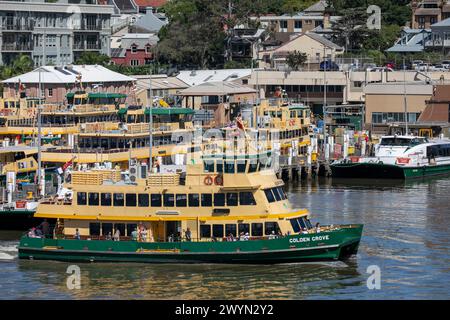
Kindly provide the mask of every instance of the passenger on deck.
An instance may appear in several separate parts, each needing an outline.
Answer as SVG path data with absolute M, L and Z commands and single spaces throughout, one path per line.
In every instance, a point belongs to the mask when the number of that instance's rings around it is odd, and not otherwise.
M 82 240 L 81 239 L 80 233 L 78 228 L 77 227 L 74 237 L 74 239 L 78 240 Z
M 111 232 L 107 232 L 109 233 L 107 234 L 105 239 L 108 240 L 112 240 L 112 237 Z
M 41 238 L 43 237 L 43 233 L 41 229 L 38 227 L 35 229 L 35 234 L 37 238 Z
M 316 230 L 316 233 L 320 233 L 321 231 L 320 224 L 318 223 L 316 223 L 316 228 L 315 226 Z
M 307 229 L 305 228 L 302 229 L 302 234 L 308 234 L 309 233 Z
M 39 227 L 40 227 L 42 231 L 45 238 L 48 238 L 49 234 L 50 236 L 49 224 L 47 220 L 48 219 L 43 219 L 45 220 L 41 223 Z
M 28 232 L 27 236 L 30 238 L 36 238 L 35 230 L 34 226 L 33 228 L 31 228 Z
M 235 240 L 233 236 L 234 235 L 230 233 L 227 238 L 227 241 L 235 241 Z
M 244 237 L 244 232 L 241 232 L 239 236 L 239 241 L 244 241 L 245 240 Z
M 191 241 L 191 232 L 190 228 L 187 228 L 186 233 L 185 231 L 185 235 L 186 241 Z
M 114 237 L 114 241 L 120 241 L 120 231 L 118 228 L 115 232 Z
M 270 235 L 269 233 L 268 239 L 271 240 L 278 238 L 277 237 L 275 233 L 275 231 L 272 231 Z
M 247 241 L 251 238 L 249 238 L 249 233 L 247 233 L 249 232 L 245 233 L 244 238 L 245 241 Z
M 138 239 L 138 232 L 136 227 L 132 232 L 131 235 L 131 237 L 133 241 L 137 241 Z
M 146 242 L 147 240 L 147 230 L 144 225 L 141 231 L 141 238 L 142 242 Z

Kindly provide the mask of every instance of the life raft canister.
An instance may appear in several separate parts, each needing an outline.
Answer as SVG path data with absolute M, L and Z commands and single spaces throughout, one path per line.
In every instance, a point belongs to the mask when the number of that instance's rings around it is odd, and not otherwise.
M 208 175 L 208 176 L 205 177 L 204 182 L 205 185 L 211 185 L 213 183 L 213 179 L 212 177 Z
M 223 184 L 223 176 L 221 175 L 217 175 L 214 179 L 215 186 L 216 185 L 218 185 L 222 186 Z

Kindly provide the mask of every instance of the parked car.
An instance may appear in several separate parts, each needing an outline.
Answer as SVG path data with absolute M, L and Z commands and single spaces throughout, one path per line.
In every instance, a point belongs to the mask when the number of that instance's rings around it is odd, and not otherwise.
M 395 64 L 391 62 L 389 62 L 385 64 L 385 67 L 389 68 L 393 70 L 395 69 Z
M 393 70 L 392 68 L 388 67 L 374 67 L 376 68 L 371 68 L 367 69 L 367 71 L 372 72 L 383 72 L 381 71 L 388 72 L 392 72 Z
M 332 61 L 324 61 L 320 63 L 320 71 L 325 71 L 323 70 L 330 71 L 338 71 L 340 70 L 339 65 Z
M 446 68 L 441 64 L 438 64 L 430 66 L 429 71 L 448 71 L 447 68 Z
M 445 67 L 443 68 L 450 69 L 450 60 L 444 60 L 440 63 Z
M 413 60 L 412 63 L 412 67 L 415 69 L 420 65 L 424 63 L 424 61 L 422 60 Z
M 414 68 L 418 71 L 428 71 L 430 67 L 431 66 L 427 63 L 423 63 L 419 64 Z

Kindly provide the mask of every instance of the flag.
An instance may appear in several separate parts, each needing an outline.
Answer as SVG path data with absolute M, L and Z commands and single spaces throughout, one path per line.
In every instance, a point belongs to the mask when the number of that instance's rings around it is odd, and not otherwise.
M 67 162 L 62 166 L 62 170 L 64 171 L 70 166 L 73 164 L 73 160 L 76 158 L 74 156 L 72 159 Z
M 236 124 L 239 129 L 244 130 L 244 125 L 241 117 L 237 117 L 236 120 Z

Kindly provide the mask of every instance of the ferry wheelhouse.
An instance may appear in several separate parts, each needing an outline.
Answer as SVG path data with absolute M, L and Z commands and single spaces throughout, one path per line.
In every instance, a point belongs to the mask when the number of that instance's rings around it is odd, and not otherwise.
M 425 137 L 411 136 L 394 136 L 383 136 L 379 144 L 375 146 L 375 153 L 374 157 L 351 157 L 331 164 L 332 176 L 342 178 L 363 178 L 396 179 L 421 178 L 421 177 L 438 175 L 450 173 L 450 140 L 429 139 Z
M 57 222 L 53 236 L 49 238 L 22 237 L 19 246 L 19 257 L 23 259 L 44 259 L 70 261 L 102 261 L 168 263 L 279 263 L 343 259 L 357 252 L 362 232 L 362 225 L 336 225 L 315 227 L 310 223 L 308 210 L 293 208 L 283 189 L 283 181 L 278 179 L 272 169 L 270 153 L 228 156 L 224 154 L 205 155 L 200 162 L 187 164 L 186 172 L 172 173 L 152 173 L 142 168 L 135 171 L 135 176 L 122 175 L 119 169 L 78 172 L 73 172 L 71 184 L 67 185 L 66 195 L 41 202 L 36 213 L 36 217 L 51 219 L 56 218 Z

